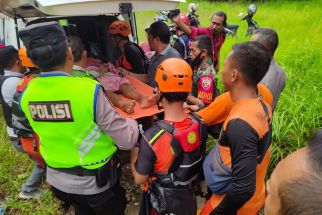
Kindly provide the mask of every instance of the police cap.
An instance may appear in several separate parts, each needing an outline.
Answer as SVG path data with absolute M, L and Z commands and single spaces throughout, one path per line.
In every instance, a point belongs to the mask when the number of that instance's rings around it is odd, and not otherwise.
M 20 37 L 28 51 L 32 50 L 32 49 L 50 45 L 55 45 L 59 43 L 67 40 L 66 34 L 63 28 L 58 22 L 55 22 L 51 21 L 53 22 L 48 22 L 33 24 L 26 27 L 22 29 L 18 32 L 19 37 Z

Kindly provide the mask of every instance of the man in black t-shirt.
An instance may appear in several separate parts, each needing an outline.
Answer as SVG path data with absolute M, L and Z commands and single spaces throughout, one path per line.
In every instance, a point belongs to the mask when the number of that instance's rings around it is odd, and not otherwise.
M 164 108 L 164 120 L 157 121 L 155 125 L 142 133 L 142 137 L 139 143 L 131 152 L 131 168 L 136 184 L 149 184 L 149 188 L 142 193 L 144 198 L 152 204 L 150 209 L 141 204 L 141 212 L 148 214 L 154 214 L 153 211 L 157 211 L 159 214 L 194 215 L 197 213 L 197 202 L 193 190 L 198 181 L 203 159 L 203 154 L 207 136 L 204 132 L 201 120 L 194 115 L 188 114 L 184 111 L 183 104 L 192 88 L 192 71 L 190 66 L 183 59 L 169 58 L 163 61 L 158 67 L 156 72 L 155 79 L 157 87 L 156 90 L 160 106 Z
M 120 49 L 121 53 L 117 60 L 115 64 L 116 67 L 122 67 L 127 71 L 136 74 L 146 74 L 146 59 L 143 52 L 140 47 L 133 43 L 129 41 L 128 37 L 131 33 L 131 28 L 128 22 L 125 21 L 115 20 L 109 27 L 108 31 L 112 39 L 113 45 Z

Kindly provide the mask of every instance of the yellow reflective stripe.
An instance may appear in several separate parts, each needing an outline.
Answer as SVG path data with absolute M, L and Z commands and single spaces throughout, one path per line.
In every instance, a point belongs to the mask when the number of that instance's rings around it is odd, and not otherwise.
M 149 142 L 150 146 L 164 131 L 162 128 Z
M 175 153 L 173 148 L 171 146 L 171 151 L 173 156 Z

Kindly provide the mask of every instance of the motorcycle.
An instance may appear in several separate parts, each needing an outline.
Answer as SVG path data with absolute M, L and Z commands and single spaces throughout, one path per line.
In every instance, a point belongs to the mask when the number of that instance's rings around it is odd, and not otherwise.
M 189 19 L 190 23 L 191 26 L 194 27 L 200 27 L 200 23 L 198 19 L 199 16 L 196 13 L 196 12 L 198 9 L 198 4 L 192 3 L 191 2 L 188 6 L 188 15 L 187 15 Z
M 180 10 L 178 9 L 174 9 L 176 10 L 166 11 L 159 11 L 159 13 L 154 17 L 154 21 L 160 21 L 164 22 L 168 25 L 170 32 L 171 36 L 176 35 L 176 29 L 174 25 L 173 24 L 169 24 L 168 22 L 169 18 L 177 15 L 180 14 Z
M 249 5 L 247 14 L 245 15 L 242 13 L 241 13 L 238 15 L 242 17 L 241 20 L 242 21 L 246 21 L 248 25 L 246 33 L 246 36 L 249 36 L 253 34 L 255 30 L 259 29 L 260 27 L 255 20 L 252 19 L 255 14 L 257 10 L 257 8 L 255 4 L 250 4 L 252 5 Z
M 227 35 L 231 35 L 233 37 L 237 36 L 237 31 L 239 27 L 239 25 L 237 24 L 227 24 L 225 28 L 224 29 L 224 30 L 226 34 Z
M 194 27 L 200 27 L 200 23 L 198 19 L 199 16 L 198 15 L 196 12 L 198 9 L 198 4 L 192 3 L 191 2 L 188 6 L 188 16 L 190 23 L 191 26 Z M 239 26 L 238 24 L 226 24 L 228 25 L 224 28 L 224 32 L 228 35 L 232 35 L 230 36 L 235 37 L 237 33 Z

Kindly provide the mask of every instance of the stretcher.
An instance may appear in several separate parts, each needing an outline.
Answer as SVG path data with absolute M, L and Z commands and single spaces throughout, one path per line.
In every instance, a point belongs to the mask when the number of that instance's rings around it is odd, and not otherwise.
M 142 109 L 137 101 L 134 108 L 134 113 L 130 114 L 127 113 L 116 107 L 115 107 L 118 112 L 119 112 L 121 116 L 126 117 L 128 117 L 134 119 L 150 116 L 163 112 L 163 111 L 158 109 L 157 105 L 154 105 L 148 108 Z M 129 80 L 132 87 L 143 95 L 147 96 L 151 96 L 154 95 L 153 92 L 153 88 L 137 79 L 132 76 L 127 75 L 129 76 L 124 77 Z M 127 98 L 122 95 L 120 95 L 123 101 L 129 101 L 131 100 Z

